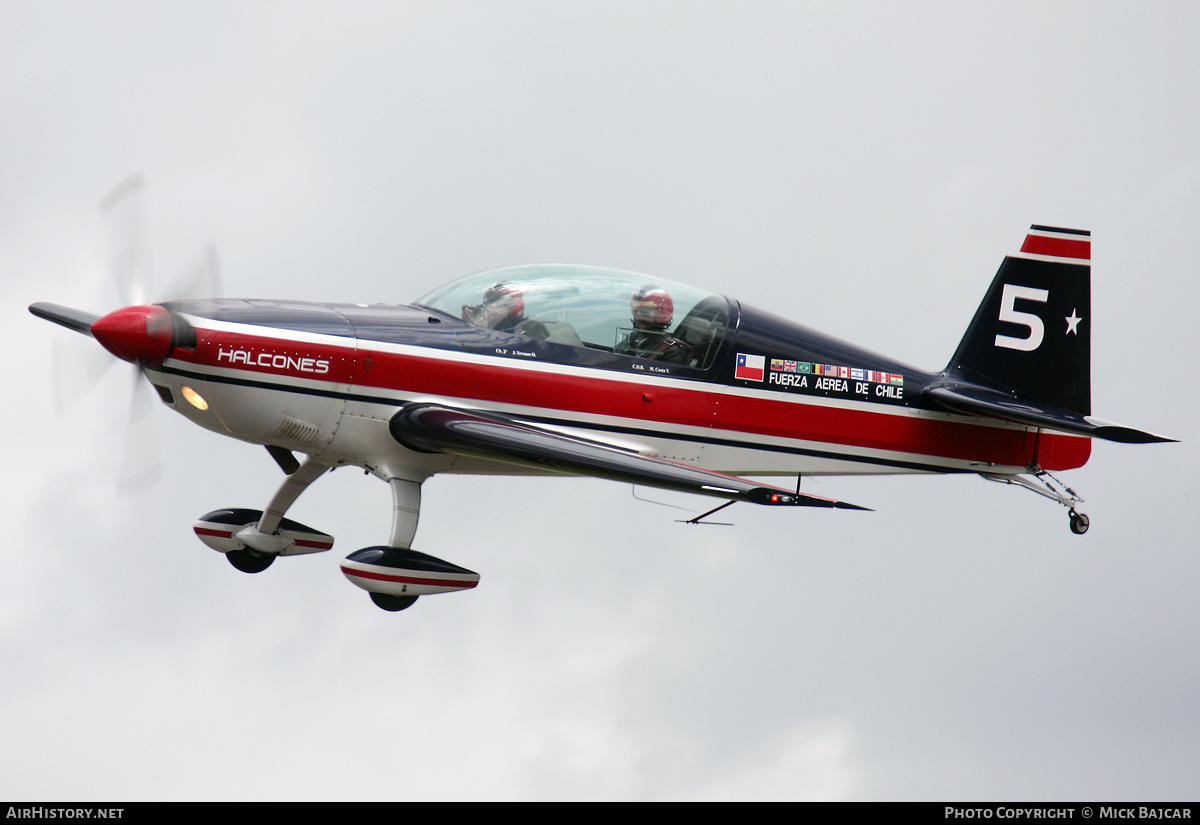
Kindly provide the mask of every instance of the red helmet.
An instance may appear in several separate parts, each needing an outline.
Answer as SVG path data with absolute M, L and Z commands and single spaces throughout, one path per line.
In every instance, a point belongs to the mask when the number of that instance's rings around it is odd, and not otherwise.
M 500 283 L 488 288 L 483 298 L 483 306 L 493 312 L 493 326 L 500 322 L 523 317 L 525 308 L 522 290 L 513 285 L 505 283 Z
M 645 286 L 636 293 L 632 300 L 632 312 L 635 325 L 640 321 L 656 329 L 665 329 L 673 320 L 673 301 L 668 292 L 663 289 L 652 286 Z

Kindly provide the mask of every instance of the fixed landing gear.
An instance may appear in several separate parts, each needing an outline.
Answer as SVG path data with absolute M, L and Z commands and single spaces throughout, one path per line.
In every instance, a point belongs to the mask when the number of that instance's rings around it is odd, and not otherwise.
M 243 508 L 229 508 L 213 511 L 202 516 L 194 523 L 193 528 L 199 538 L 209 547 L 224 554 L 232 566 L 245 573 L 259 573 L 268 568 L 278 555 L 295 555 L 326 551 L 333 546 L 333 537 L 282 516 L 304 489 L 328 469 L 327 465 L 309 459 L 302 465 L 297 465 L 278 490 L 265 511 Z
M 421 482 L 391 477 L 389 481 L 393 499 L 393 522 L 388 544 L 364 548 L 349 555 L 340 567 L 349 581 L 367 592 L 375 605 L 388 612 L 399 612 L 411 607 L 420 596 L 470 589 L 478 584 L 479 574 L 441 559 L 410 549 L 419 518 Z M 231 507 L 202 515 L 192 526 L 196 534 L 207 546 L 225 555 L 231 565 L 239 571 L 254 574 L 266 570 L 277 557 L 320 552 L 333 547 L 333 537 L 282 516 L 299 493 L 329 468 L 310 459 L 293 472 L 272 499 L 266 511 Z
M 262 511 L 240 508 L 228 508 L 210 512 L 200 517 L 193 525 L 194 532 L 209 547 L 225 555 L 235 568 L 245 573 L 257 573 L 267 569 L 278 555 L 298 555 L 325 551 L 333 547 L 333 537 L 288 519 L 279 519 L 274 533 L 264 533 L 257 529 L 263 518 Z
M 1090 518 L 1076 509 L 1076 505 L 1082 503 L 1083 499 L 1070 488 L 1062 484 L 1048 472 L 1034 465 L 1028 469 L 1037 481 L 1031 479 L 1022 474 L 1006 474 L 980 473 L 985 479 L 1002 483 L 1016 484 L 1037 494 L 1056 501 L 1069 509 L 1070 529 L 1075 535 L 1082 535 L 1087 532 L 1090 526 Z
M 420 596 L 474 588 L 480 579 L 477 573 L 432 556 L 410 549 L 419 516 L 421 483 L 393 477 L 389 482 L 393 496 L 393 523 L 389 544 L 364 548 L 348 555 L 340 567 L 350 582 L 368 592 L 374 604 L 386 611 L 397 612 L 410 607 Z

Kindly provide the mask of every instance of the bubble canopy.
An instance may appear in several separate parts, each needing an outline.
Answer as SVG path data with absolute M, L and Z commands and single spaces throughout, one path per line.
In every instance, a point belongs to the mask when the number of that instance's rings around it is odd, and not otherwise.
M 569 264 L 540 264 L 514 266 L 481 272 L 453 281 L 420 298 L 416 303 L 479 325 L 477 309 L 491 289 L 500 284 L 520 291 L 524 317 L 538 324 L 523 325 L 525 330 L 537 328 L 536 336 L 555 342 L 612 352 L 620 350 L 619 342 L 630 333 L 633 325 L 631 303 L 635 295 L 648 288 L 665 291 L 670 296 L 673 312 L 661 335 L 676 338 L 687 348 L 689 366 L 707 368 L 715 354 L 728 322 L 728 301 L 723 297 L 664 279 L 610 268 Z M 528 334 L 518 327 L 517 334 Z

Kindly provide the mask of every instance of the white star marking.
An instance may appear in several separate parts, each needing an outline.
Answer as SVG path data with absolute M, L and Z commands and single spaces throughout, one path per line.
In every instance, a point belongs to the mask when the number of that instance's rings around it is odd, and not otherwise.
M 1076 316 L 1076 312 L 1073 308 L 1071 316 L 1066 317 L 1065 319 L 1067 323 L 1067 334 L 1077 334 L 1077 324 L 1083 319 Z

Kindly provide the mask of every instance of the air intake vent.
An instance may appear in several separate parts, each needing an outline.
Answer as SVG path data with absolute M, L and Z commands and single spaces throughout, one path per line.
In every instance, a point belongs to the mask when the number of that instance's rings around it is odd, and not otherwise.
M 315 443 L 319 434 L 319 428 L 315 425 L 289 417 L 283 416 L 273 434 L 282 439 L 301 445 L 309 446 Z

